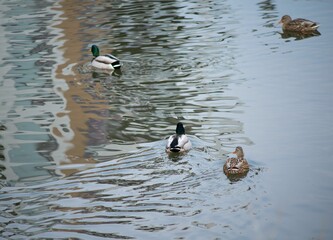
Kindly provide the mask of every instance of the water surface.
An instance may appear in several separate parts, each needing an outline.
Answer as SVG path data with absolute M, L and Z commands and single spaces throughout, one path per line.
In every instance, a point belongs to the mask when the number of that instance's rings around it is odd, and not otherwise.
M 0 175 L 0 239 L 74 238 L 83 239 L 247 239 L 331 239 L 333 235 L 330 225 L 332 221 L 332 160 L 333 118 L 330 110 L 332 101 L 332 33 L 330 26 L 332 19 L 332 3 L 328 1 L 252 1 L 244 3 L 229 1 L 163 1 L 144 4 L 140 1 L 50 1 L 0 1 L 1 54 Z M 321 35 L 306 38 L 283 35 L 277 23 L 280 17 L 287 13 L 292 16 L 312 19 L 319 22 Z M 252 168 L 245 178 L 231 180 L 224 175 L 222 169 L 228 154 L 238 145 L 242 145 Z M 185 155 L 169 157 L 164 153 L 165 138 L 174 132 L 177 121 L 183 121 L 194 148 Z M 90 65 L 92 44 L 97 44 L 103 53 L 111 52 L 124 61 L 121 73 L 109 73 L 93 70 Z

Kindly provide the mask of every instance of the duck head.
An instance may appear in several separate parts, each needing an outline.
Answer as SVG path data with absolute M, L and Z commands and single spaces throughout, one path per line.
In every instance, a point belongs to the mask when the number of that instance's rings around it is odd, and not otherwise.
M 236 154 L 238 160 L 239 159 L 243 159 L 244 157 L 244 153 L 242 147 L 239 146 L 238 145 L 233 153 L 234 154 Z
M 92 45 L 91 50 L 92 53 L 94 57 L 98 57 L 100 53 L 99 54 L 99 49 L 96 45 Z
M 180 135 L 185 134 L 185 129 L 182 123 L 180 121 L 177 125 L 176 130 L 176 134 Z
M 285 24 L 293 20 L 292 19 L 289 15 L 284 15 L 278 23 L 281 24 Z

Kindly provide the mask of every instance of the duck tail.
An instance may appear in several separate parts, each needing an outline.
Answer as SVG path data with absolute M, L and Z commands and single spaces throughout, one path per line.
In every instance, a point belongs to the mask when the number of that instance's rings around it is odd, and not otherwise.
M 320 25 L 318 24 L 316 24 L 312 26 L 313 30 L 317 30 L 318 29 Z
M 121 67 L 120 61 L 119 60 L 112 63 L 113 68 L 118 69 Z
M 315 22 L 308 21 L 304 23 L 307 24 L 310 29 L 315 30 L 318 28 L 319 28 L 319 24 Z
M 174 152 L 178 152 L 180 151 L 180 147 L 178 145 L 178 137 L 175 137 L 171 143 L 170 146 L 170 151 Z

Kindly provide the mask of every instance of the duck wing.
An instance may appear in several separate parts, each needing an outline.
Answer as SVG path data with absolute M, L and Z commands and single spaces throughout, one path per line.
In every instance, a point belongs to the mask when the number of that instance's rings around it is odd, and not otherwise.
M 168 139 L 166 146 L 166 150 L 169 151 L 174 152 L 178 152 L 182 149 L 178 146 L 178 138 L 179 138 L 177 134 L 173 135 L 171 135 Z
M 171 144 L 176 136 L 177 135 L 171 135 L 168 139 L 166 146 L 166 148 L 170 148 L 171 146 Z
M 184 148 L 184 150 L 188 150 L 190 147 L 191 143 L 188 137 L 186 137 L 188 136 L 184 134 L 184 135 L 179 136 L 178 141 L 178 146 L 182 148 Z
M 236 166 L 238 162 L 237 159 L 238 158 L 228 158 L 225 164 L 226 169 L 229 170 Z
M 175 134 L 175 135 L 170 136 L 167 142 L 166 149 L 171 151 L 172 152 L 178 152 L 186 150 L 189 150 L 191 147 L 191 143 L 187 136 L 185 135 L 179 135 Z
M 320 26 L 317 23 L 310 20 L 305 19 L 301 18 L 298 18 L 294 20 L 289 23 L 291 25 L 300 26 L 298 27 L 304 29 L 309 30 L 315 30 Z
M 107 55 L 102 55 L 95 58 L 94 60 L 101 63 L 106 64 L 111 64 L 114 68 L 118 68 L 122 65 L 120 65 L 120 60 L 114 56 L 110 54 L 105 54 Z

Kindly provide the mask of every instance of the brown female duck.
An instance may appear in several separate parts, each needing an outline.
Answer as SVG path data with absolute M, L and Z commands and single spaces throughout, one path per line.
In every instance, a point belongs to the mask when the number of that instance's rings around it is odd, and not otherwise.
M 311 32 L 316 31 L 319 26 L 317 23 L 306 19 L 299 18 L 292 20 L 292 18 L 288 15 L 284 15 L 279 22 L 279 24 L 282 24 L 282 29 L 285 31 L 298 32 L 303 33 L 307 33 Z
M 242 174 L 246 174 L 249 170 L 249 165 L 247 161 L 244 157 L 244 153 L 242 147 L 238 146 L 233 153 L 234 154 L 236 154 L 236 158 L 232 157 L 233 158 L 228 158 L 223 168 L 224 172 L 227 176 L 231 175 Z

